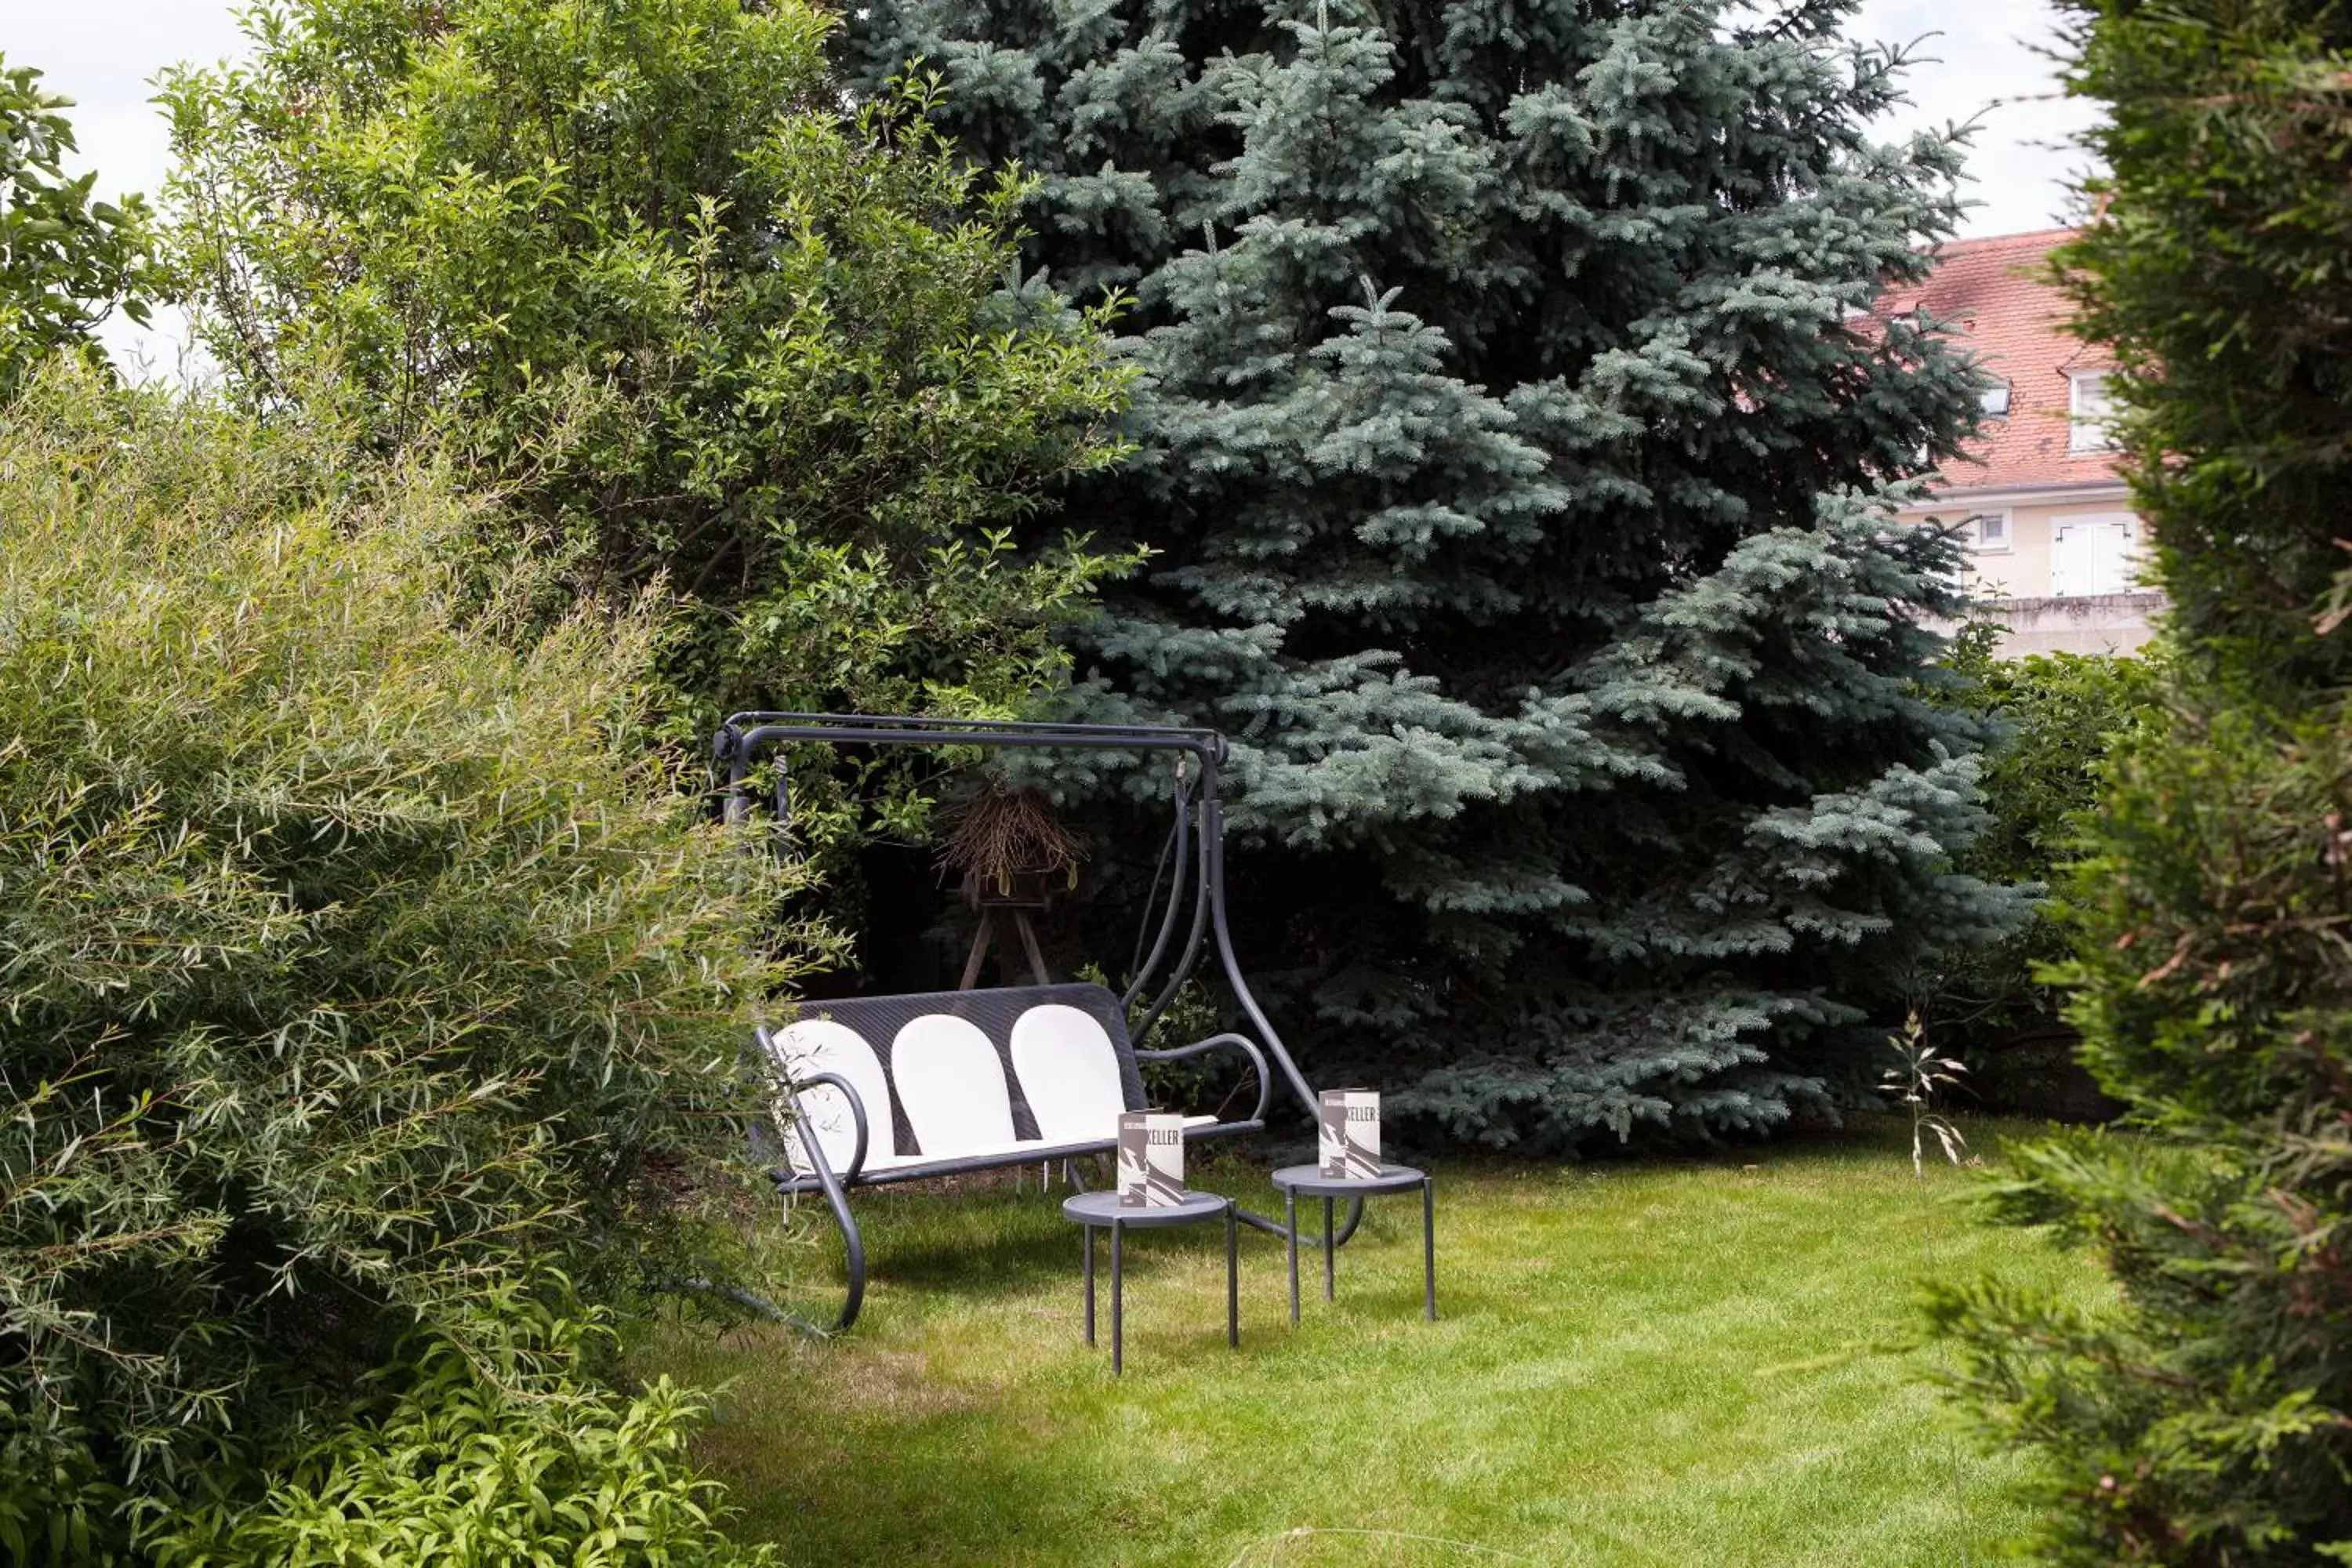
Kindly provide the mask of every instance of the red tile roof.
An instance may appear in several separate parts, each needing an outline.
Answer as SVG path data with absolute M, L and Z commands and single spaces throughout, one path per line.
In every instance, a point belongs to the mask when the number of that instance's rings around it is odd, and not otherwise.
M 2105 351 L 2065 333 L 2060 324 L 2069 311 L 2066 300 L 2044 278 L 2046 257 L 2074 232 L 2063 228 L 1946 243 L 1937 249 L 1936 269 L 1924 283 L 1904 285 L 1878 303 L 1881 314 L 1926 310 L 1964 341 L 1991 374 L 2009 381 L 2011 399 L 2007 417 L 1988 416 L 1967 458 L 1946 466 L 1941 481 L 1948 489 L 2026 488 L 2105 479 L 2116 471 L 2111 453 L 2070 453 L 2070 371 L 2102 368 L 2109 362 Z

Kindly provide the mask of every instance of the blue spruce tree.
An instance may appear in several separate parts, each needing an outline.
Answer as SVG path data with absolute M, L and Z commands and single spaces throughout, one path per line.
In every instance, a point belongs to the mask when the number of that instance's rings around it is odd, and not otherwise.
M 1854 0 L 1810 0 L 1760 19 L 1734 4 L 1524 0 L 873 0 L 844 26 L 843 58 L 867 90 L 915 64 L 945 82 L 942 115 L 968 155 L 1034 172 L 1029 263 L 1081 298 L 1127 292 L 1141 458 L 1072 499 L 1076 516 L 1156 556 L 1087 636 L 1082 702 L 1097 716 L 1213 723 L 1237 740 L 1235 825 L 1259 840 L 1238 900 L 1320 1077 L 1361 1077 L 1457 1138 L 1541 1149 L 1643 1128 L 1701 1135 L 1779 1123 L 1857 1067 L 1871 1009 L 1894 1005 L 1946 945 L 1978 939 L 2015 918 L 2018 896 L 1951 873 L 1947 855 L 1977 826 L 1975 733 L 1921 695 L 1941 642 L 1919 620 L 1958 608 L 1949 542 L 1893 526 L 1887 504 L 1968 432 L 1975 373 L 1923 322 L 1862 329 L 1853 318 L 1954 224 L 1958 150 L 1945 135 L 1882 146 L 1865 127 L 1899 92 L 1900 55 L 1840 41 Z

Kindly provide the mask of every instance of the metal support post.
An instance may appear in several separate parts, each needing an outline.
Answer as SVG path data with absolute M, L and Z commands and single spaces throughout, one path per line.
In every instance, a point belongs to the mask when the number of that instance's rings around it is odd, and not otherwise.
M 1433 1212 L 1433 1177 L 1425 1177 L 1423 1182 L 1424 1216 L 1425 1314 L 1428 1320 L 1434 1322 L 1437 1317 L 1434 1265 Z
M 1237 1236 L 1237 1226 L 1233 1206 L 1229 1200 L 1225 1214 L 1226 1258 L 1228 1278 L 1228 1330 L 1229 1348 L 1238 1348 Z
M 1287 1255 L 1290 1316 L 1295 1328 L 1300 1321 L 1297 1198 L 1296 1191 L 1286 1191 L 1286 1233 Z

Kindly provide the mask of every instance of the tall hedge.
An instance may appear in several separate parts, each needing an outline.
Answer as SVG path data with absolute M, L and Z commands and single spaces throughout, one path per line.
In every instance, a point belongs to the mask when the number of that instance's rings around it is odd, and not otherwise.
M 2352 16 L 2329 3 L 2186 0 L 2162 7 L 2094 0 L 2074 5 L 2074 89 L 2105 106 L 2091 144 L 2111 173 L 2094 186 L 2098 216 L 2061 256 L 2087 333 L 2117 352 L 2136 500 L 2147 519 L 2180 653 L 2168 721 L 2123 751 L 2071 899 L 2079 922 L 2071 979 L 2087 1066 L 2132 1111 L 2129 1130 L 2051 1141 L 2025 1152 L 2000 1201 L 2011 1219 L 2053 1225 L 2095 1247 L 2118 1287 L 2113 1310 L 2087 1314 L 1987 1289 L 1948 1293 L 1939 1311 L 1968 1353 L 1966 1387 L 2004 1440 L 2032 1443 L 2046 1459 L 2048 1561 L 2259 1567 L 2352 1561 L 2352 720 L 2343 498 L 2352 471 Z
M 268 428 L 202 403 L 108 395 L 83 375 L 53 373 L 0 417 L 0 1535 L 96 1553 L 214 1495 L 257 1483 L 257 1468 L 338 1412 L 416 1335 L 490 1361 L 513 1334 L 507 1300 L 563 1273 L 567 1301 L 623 1301 L 648 1279 L 699 1266 L 707 1237 L 674 1194 L 729 1133 L 749 1003 L 792 973 L 792 955 L 763 957 L 734 855 L 649 755 L 641 729 L 656 625 L 631 606 L 583 604 L 551 628 L 522 634 L 530 576 L 455 551 L 481 533 L 479 509 L 429 467 L 373 468 L 336 428 L 289 421 Z

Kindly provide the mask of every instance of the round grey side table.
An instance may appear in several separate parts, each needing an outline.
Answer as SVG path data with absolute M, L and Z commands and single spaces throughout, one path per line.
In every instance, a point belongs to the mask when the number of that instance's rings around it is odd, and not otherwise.
M 1395 1164 L 1383 1164 L 1378 1175 L 1368 1178 L 1326 1177 L 1318 1164 L 1306 1164 L 1276 1169 L 1270 1179 L 1286 1195 L 1291 1318 L 1295 1325 L 1299 1320 L 1297 1198 L 1302 1194 L 1323 1198 L 1325 1300 L 1334 1300 L 1334 1200 L 1421 1189 L 1423 1202 L 1425 1315 L 1431 1321 L 1436 1319 L 1433 1228 L 1433 1179 L 1419 1169 Z
M 1114 1374 L 1123 1373 L 1123 1290 L 1122 1240 L 1125 1230 L 1167 1227 L 1196 1223 L 1222 1215 L 1225 1224 L 1229 1346 L 1238 1347 L 1237 1269 L 1236 1232 L 1233 1200 L 1218 1194 L 1188 1191 L 1180 1204 L 1159 1206 L 1126 1206 L 1116 1192 L 1093 1192 L 1072 1196 L 1062 1205 L 1065 1217 L 1082 1226 L 1085 1241 L 1085 1343 L 1096 1344 L 1096 1277 L 1094 1232 L 1107 1227 L 1111 1233 L 1112 1345 Z

